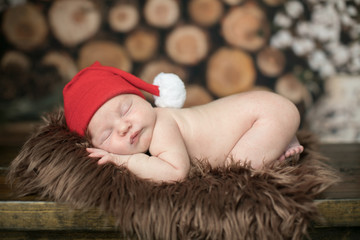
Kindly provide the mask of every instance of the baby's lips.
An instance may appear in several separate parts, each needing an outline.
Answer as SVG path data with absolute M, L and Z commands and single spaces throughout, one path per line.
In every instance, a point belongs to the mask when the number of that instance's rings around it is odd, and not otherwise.
M 140 130 L 137 131 L 131 135 L 130 140 L 130 144 L 133 144 L 135 140 L 139 135 L 140 134 Z

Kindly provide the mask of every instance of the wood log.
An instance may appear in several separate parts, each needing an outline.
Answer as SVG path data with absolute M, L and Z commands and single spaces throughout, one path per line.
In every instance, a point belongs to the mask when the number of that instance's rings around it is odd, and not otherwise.
M 205 104 L 210 102 L 214 99 L 213 98 L 209 92 L 203 87 L 199 85 L 191 84 L 193 85 L 187 85 L 186 88 L 187 95 L 186 96 L 186 100 L 184 104 L 184 107 L 191 107 Z
M 286 0 L 263 0 L 263 2 L 264 2 L 269 6 L 273 7 L 278 6 L 284 3 Z
M 25 51 L 29 51 L 41 47 L 46 41 L 48 33 L 48 26 L 44 16 L 37 7 L 32 4 L 28 3 L 26 4 L 18 5 L 14 7 L 9 8 L 4 14 L 2 24 L 4 34 L 8 41 L 16 47 Z
M 69 81 L 75 76 L 78 71 L 77 67 L 74 61 L 71 57 L 71 56 L 64 52 L 50 51 L 42 58 L 42 64 L 46 65 L 50 65 L 55 67 L 65 83 Z
M 19 51 L 6 51 L 1 60 L 1 69 L 4 70 L 8 68 L 9 66 L 14 65 L 18 67 L 22 71 L 29 71 L 31 67 L 31 63 L 29 58 L 26 55 Z
M 282 51 L 279 50 L 271 47 L 267 47 L 263 49 L 257 54 L 257 56 L 256 61 L 260 71 L 266 76 L 270 77 L 274 77 L 280 75 L 282 72 L 285 66 L 285 57 Z
M 54 35 L 60 42 L 66 46 L 71 47 L 75 46 L 80 43 L 86 40 L 95 35 L 98 30 L 100 26 L 101 20 L 100 12 L 93 2 L 89 0 L 75 1 L 68 1 L 56 0 L 51 6 L 49 10 L 49 22 L 52 29 Z
M 176 23 L 180 16 L 180 8 L 178 3 L 174 0 L 169 0 L 165 1 L 161 0 L 147 0 L 144 7 L 144 17 L 149 25 L 160 28 L 168 28 L 172 26 Z
M 223 5 L 219 0 L 193 0 L 189 2 L 188 9 L 189 14 L 192 20 L 199 25 L 208 27 L 218 22 L 218 21 L 223 14 L 224 10 Z
M 151 61 L 145 64 L 139 74 L 139 77 L 143 80 L 149 83 L 153 83 L 155 76 L 162 72 L 167 73 L 172 73 L 176 74 L 185 82 L 187 82 L 187 74 L 186 70 L 182 67 L 174 64 L 164 58 L 165 59 L 160 59 Z
M 141 79 L 149 83 L 153 83 L 153 81 L 156 76 L 157 75 L 162 72 L 167 73 L 172 73 L 176 74 L 185 82 L 187 82 L 187 73 L 185 69 L 183 67 L 176 65 L 165 59 L 159 59 L 148 62 L 144 65 L 138 75 Z M 143 92 L 143 93 L 148 100 L 152 101 L 153 99 L 151 95 L 145 92 Z
M 243 2 L 245 0 L 224 0 L 222 1 L 229 5 L 234 6 L 232 5 L 237 5 Z
M 233 94 L 246 91 L 252 88 L 255 82 L 256 74 L 252 58 L 248 54 L 243 51 L 239 49 L 234 49 L 223 47 L 219 49 L 211 56 L 207 65 L 206 74 L 207 88 L 214 94 L 219 97 L 222 97 Z
M 295 104 L 299 104 L 303 102 L 308 106 L 310 106 L 312 101 L 312 99 L 311 95 L 309 91 L 301 82 L 301 81 L 292 74 L 285 74 L 276 81 L 275 88 L 275 92 L 276 92 L 283 96 L 287 98 Z
M 2 56 L 0 66 L 1 66 L 0 71 L 0 100 L 10 101 L 22 96 L 28 88 L 29 77 L 31 68 L 31 62 L 29 58 L 20 51 L 8 51 Z
M 134 29 L 138 23 L 140 19 L 139 13 L 135 5 L 131 4 L 124 4 L 120 3 L 112 7 L 109 12 L 108 17 L 108 21 L 110 26 L 113 31 L 118 32 L 123 32 L 125 33 L 130 31 Z
M 125 46 L 130 56 L 134 61 L 141 62 L 147 61 L 153 57 L 154 57 L 158 49 L 159 39 L 157 32 L 147 29 L 137 29 L 129 35 L 128 36 L 125 41 Z
M 204 31 L 198 27 L 191 25 L 184 25 L 176 28 L 167 36 L 165 49 L 167 53 L 175 62 L 186 65 L 193 65 L 197 64 L 205 58 L 208 53 L 209 49 L 208 37 L 205 31 Z
M 230 10 L 224 18 L 221 24 L 221 28 L 222 34 L 224 38 L 227 42 L 233 46 L 240 47 L 248 51 L 256 51 L 263 47 L 267 41 L 270 33 L 268 22 L 265 14 L 261 8 L 254 2 L 250 1 L 241 6 L 235 7 Z
M 78 63 L 78 68 L 82 69 L 89 66 L 96 61 L 98 61 L 103 65 L 115 67 L 131 73 L 132 67 L 132 62 L 126 52 L 124 48 L 120 45 L 114 42 L 108 41 L 95 40 L 87 43 L 81 48 L 79 52 Z

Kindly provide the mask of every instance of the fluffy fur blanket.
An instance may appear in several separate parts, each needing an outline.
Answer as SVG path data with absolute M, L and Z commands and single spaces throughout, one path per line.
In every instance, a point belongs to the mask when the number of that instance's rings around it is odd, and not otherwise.
M 314 150 L 315 141 L 311 135 L 304 133 L 298 135 L 300 142 L 306 147 L 298 163 L 274 163 L 256 171 L 245 165 L 234 164 L 226 168 L 212 169 L 208 164 L 193 165 L 189 177 L 183 182 L 172 184 L 158 184 L 139 179 L 126 169 L 110 165 L 98 166 L 95 159 L 88 158 L 85 147 L 89 145 L 89 141 L 72 133 L 67 129 L 62 109 L 46 117 L 45 121 L 25 144 L 16 159 L 11 163 L 8 181 L 19 196 L 35 194 L 46 199 L 70 203 L 77 208 L 88 208 L 97 207 L 115 217 L 118 229 L 129 236 L 135 234 L 141 239 L 301 239 L 307 232 L 309 225 L 318 215 L 314 198 L 336 181 L 335 173 L 324 163 L 325 158 Z

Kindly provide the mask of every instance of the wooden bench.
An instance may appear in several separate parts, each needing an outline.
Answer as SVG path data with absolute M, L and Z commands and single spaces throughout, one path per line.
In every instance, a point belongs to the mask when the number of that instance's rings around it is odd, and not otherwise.
M 71 209 L 67 204 L 63 204 L 46 201 L 36 201 L 32 198 L 15 199 L 10 197 L 10 189 L 5 183 L 6 170 L 9 163 L 16 155 L 19 151 L 19 147 L 9 146 L 0 146 L 0 233 L 1 239 L 32 239 L 36 238 L 49 239 L 62 239 L 66 238 L 77 239 L 120 239 L 125 238 L 113 226 L 113 219 L 100 214 L 96 208 L 88 211 Z M 329 163 L 339 170 L 343 178 L 342 183 L 329 189 L 317 199 L 319 209 L 325 221 L 314 222 L 313 226 L 310 230 L 310 234 L 313 239 L 359 239 L 360 233 L 360 144 L 325 144 L 321 146 L 321 151 L 332 160 Z

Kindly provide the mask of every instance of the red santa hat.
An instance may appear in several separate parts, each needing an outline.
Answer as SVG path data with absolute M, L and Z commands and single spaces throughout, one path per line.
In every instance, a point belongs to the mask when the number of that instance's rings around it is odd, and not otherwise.
M 95 113 L 105 102 L 118 95 L 123 94 L 135 94 L 145 99 L 140 90 L 143 90 L 153 95 L 155 99 L 155 105 L 159 107 L 169 107 L 180 108 L 183 106 L 186 96 L 184 84 L 180 78 L 176 75 L 171 73 L 161 73 L 155 77 L 153 84 L 150 84 L 131 74 L 114 67 L 102 66 L 99 62 L 95 62 L 94 64 L 80 71 L 74 77 L 63 89 L 64 107 L 65 116 L 67 124 L 70 130 L 74 131 L 83 136 L 92 117 Z

